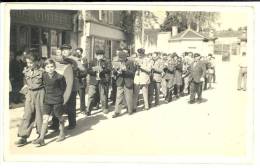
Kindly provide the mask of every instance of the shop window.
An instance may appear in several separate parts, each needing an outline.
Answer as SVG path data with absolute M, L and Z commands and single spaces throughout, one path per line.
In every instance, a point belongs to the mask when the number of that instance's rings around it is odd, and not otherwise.
M 29 30 L 27 26 L 21 26 L 19 30 L 19 41 L 18 39 L 19 49 L 17 50 L 26 50 L 24 49 L 29 48 Z

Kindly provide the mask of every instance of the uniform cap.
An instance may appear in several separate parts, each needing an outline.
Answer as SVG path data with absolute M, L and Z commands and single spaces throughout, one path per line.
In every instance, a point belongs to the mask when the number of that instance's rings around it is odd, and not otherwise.
M 71 45 L 65 44 L 64 44 L 60 47 L 63 51 L 63 49 L 72 49 Z

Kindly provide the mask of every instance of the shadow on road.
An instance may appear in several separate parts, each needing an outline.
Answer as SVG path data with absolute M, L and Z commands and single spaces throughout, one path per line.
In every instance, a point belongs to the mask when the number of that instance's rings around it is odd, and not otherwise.
M 88 130 L 91 130 L 91 127 L 95 125 L 101 121 L 102 120 L 104 120 L 108 118 L 103 115 L 104 114 L 100 114 L 98 115 L 92 116 L 79 119 L 78 121 L 77 119 L 77 125 L 75 129 L 71 130 L 66 130 L 66 135 L 68 135 L 67 139 L 68 138 L 69 138 L 83 133 Z

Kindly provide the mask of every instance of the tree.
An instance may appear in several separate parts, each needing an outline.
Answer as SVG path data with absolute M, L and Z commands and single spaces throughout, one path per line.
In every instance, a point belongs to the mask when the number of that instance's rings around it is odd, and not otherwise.
M 212 28 L 212 26 L 217 20 L 219 16 L 219 13 L 213 12 L 190 11 L 167 11 L 166 16 L 166 18 L 164 22 L 161 26 L 161 30 L 164 31 L 171 31 L 172 26 L 177 26 L 178 28 L 178 32 L 184 31 L 185 29 L 190 28 L 199 32 L 199 31 L 203 31 L 205 29 Z
M 140 37 L 139 40 L 144 40 L 148 38 L 141 39 L 144 38 L 140 36 L 145 33 L 144 32 L 144 29 L 154 29 L 154 23 L 159 24 L 157 16 L 155 16 L 153 12 L 145 11 L 121 11 L 120 15 L 121 17 L 121 21 L 120 26 L 123 30 L 125 32 L 126 38 L 126 43 L 129 45 L 133 45 L 134 43 L 135 37 Z

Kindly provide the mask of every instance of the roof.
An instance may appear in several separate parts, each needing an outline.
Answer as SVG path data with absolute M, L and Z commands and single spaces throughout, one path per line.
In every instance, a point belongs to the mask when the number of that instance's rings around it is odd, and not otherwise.
M 227 30 L 223 31 L 219 31 L 214 33 L 214 36 L 217 37 L 225 38 L 226 36 L 226 38 L 229 37 L 236 37 L 241 38 L 243 34 L 243 31 L 230 31 Z
M 208 39 L 207 37 L 202 34 L 195 31 L 191 29 L 186 29 L 185 31 L 181 32 L 174 36 L 169 39 L 169 41 L 175 41 L 188 40 L 192 40 L 196 39 L 197 40 L 201 40 Z

